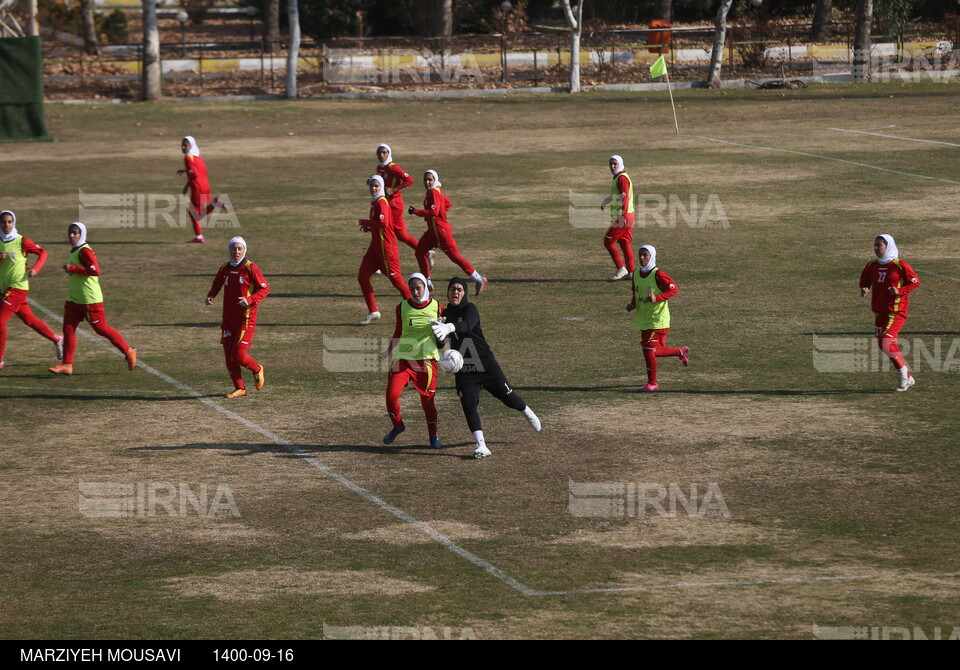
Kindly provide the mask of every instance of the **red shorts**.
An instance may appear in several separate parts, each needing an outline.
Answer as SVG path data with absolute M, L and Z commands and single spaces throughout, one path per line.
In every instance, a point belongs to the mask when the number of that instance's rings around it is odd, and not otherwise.
M 663 329 L 641 330 L 641 346 L 644 348 L 654 348 L 664 346 L 665 341 L 665 337 L 669 332 L 669 328 Z
M 19 312 L 23 305 L 27 302 L 27 298 L 29 291 L 10 287 L 4 295 L 0 307 L 0 312 L 9 312 L 14 315 Z
M 894 313 L 876 314 L 875 323 L 875 331 L 877 339 L 891 339 L 896 340 L 905 322 L 906 318 L 903 314 L 898 312 Z
M 231 344 L 238 347 L 248 348 L 252 346 L 252 342 L 256 328 L 256 322 L 245 324 L 240 323 L 238 324 L 221 324 L 222 334 L 221 340 L 224 345 Z
M 392 368 L 388 375 L 388 386 L 395 389 L 398 385 L 401 389 L 412 383 L 416 390 L 423 396 L 431 396 L 435 394 L 437 381 L 437 361 L 433 359 L 417 360 L 398 359 L 394 363 Z M 399 386 L 400 379 L 404 380 L 403 386 Z
M 106 320 L 104 307 L 104 303 L 82 304 L 66 301 L 64 311 L 64 321 L 76 325 L 85 320 L 94 326 L 100 324 L 106 324 Z
M 625 215 L 625 223 L 621 225 L 611 225 L 608 229 L 604 238 L 615 242 L 622 239 L 631 244 L 633 231 L 635 214 L 632 213 Z

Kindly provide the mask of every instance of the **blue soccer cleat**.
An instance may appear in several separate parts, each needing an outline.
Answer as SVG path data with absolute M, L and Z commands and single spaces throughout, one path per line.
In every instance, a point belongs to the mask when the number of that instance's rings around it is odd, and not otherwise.
M 433 449 L 441 449 L 442 447 L 440 439 L 438 435 L 430 435 L 430 447 Z
M 405 431 L 405 425 L 401 425 L 400 427 L 394 427 L 383 439 L 383 444 L 390 444 L 394 442 L 398 435 Z

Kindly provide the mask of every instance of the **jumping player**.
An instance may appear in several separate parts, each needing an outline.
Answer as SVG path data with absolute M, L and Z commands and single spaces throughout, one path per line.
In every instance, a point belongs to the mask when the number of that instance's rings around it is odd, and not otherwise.
M 367 325 L 381 318 L 370 278 L 379 271 L 384 274 L 405 299 L 409 299 L 411 295 L 408 287 L 402 280 L 395 230 L 393 225 L 392 212 L 387 199 L 384 195 L 384 181 L 379 175 L 373 175 L 367 181 L 371 198 L 369 218 L 358 221 L 361 229 L 371 233 L 371 242 L 359 268 L 358 279 L 368 310 L 366 317 L 359 324 Z
M 444 322 L 434 321 L 431 328 L 440 342 L 448 337 L 452 338 L 452 347 L 460 352 L 464 359 L 463 368 L 455 374 L 457 391 L 468 426 L 476 443 L 474 454 L 477 459 L 492 455 L 485 441 L 478 409 L 481 387 L 509 408 L 522 412 L 533 429 L 539 432 L 542 427 L 539 418 L 509 384 L 484 336 L 480 321 L 479 311 L 475 304 L 468 301 L 466 280 L 453 277 L 448 284 L 448 304 L 444 311 Z
M 16 229 L 16 215 L 11 210 L 0 211 L 0 295 L 3 299 L 0 303 L 0 369 L 4 368 L 4 355 L 7 338 L 7 323 L 14 314 L 26 325 L 55 344 L 57 360 L 63 360 L 63 337 L 55 333 L 42 321 L 33 314 L 27 301 L 29 289 L 29 280 L 38 274 L 46 262 L 47 252 L 27 238 L 20 235 Z M 38 257 L 31 268 L 26 268 L 26 257 L 29 253 Z
M 670 313 L 667 301 L 678 294 L 678 287 L 668 275 L 656 267 L 656 249 L 651 245 L 642 245 L 638 251 L 638 259 L 641 266 L 633 275 L 632 302 L 625 307 L 627 311 L 636 310 L 635 327 L 641 331 L 641 344 L 647 370 L 648 382 L 640 392 L 653 392 L 659 390 L 657 379 L 657 357 L 677 356 L 686 367 L 689 363 L 688 347 L 670 348 L 665 346 L 666 336 L 669 332 L 670 322 Z
M 259 391 L 265 386 L 264 367 L 256 362 L 248 353 L 255 332 L 258 306 L 269 293 L 269 287 L 259 268 L 246 258 L 247 246 L 245 240 L 237 235 L 228 242 L 228 262 L 220 268 L 205 301 L 205 305 L 211 305 L 222 287 L 224 291 L 221 328 L 222 332 L 221 342 L 224 350 L 226 365 L 235 389 L 226 395 L 227 398 L 239 398 L 247 395 L 242 376 L 241 365 L 254 373 L 255 389 Z
M 909 294 L 920 286 L 920 280 L 910 265 L 898 257 L 898 248 L 892 236 L 884 234 L 876 237 L 874 241 L 874 250 L 877 260 L 869 262 L 862 271 L 859 284 L 862 298 L 873 290 L 871 306 L 875 316 L 876 335 L 880 349 L 893 363 L 898 372 L 899 381 L 896 391 L 903 392 L 916 384 L 915 379 L 906 364 L 898 345 L 898 336 L 907 318 L 909 305 Z
M 631 245 L 635 214 L 632 181 L 625 171 L 623 160 L 620 155 L 612 155 L 609 160 L 609 168 L 613 176 L 610 196 L 604 199 L 600 207 L 602 212 L 609 205 L 612 223 L 604 236 L 604 244 L 616 267 L 616 272 L 610 281 L 618 281 L 633 273 L 635 267 Z M 623 252 L 623 258 L 617 248 L 618 243 Z
M 384 180 L 384 193 L 390 205 L 397 241 L 405 243 L 415 252 L 419 241 L 407 232 L 406 224 L 404 218 L 404 203 L 401 190 L 413 184 L 414 178 L 393 161 L 391 148 L 386 144 L 379 144 L 376 152 L 378 160 L 377 174 Z
M 425 278 L 421 273 L 414 273 L 407 279 L 411 296 L 396 307 L 396 325 L 389 347 L 379 356 L 384 360 L 394 352 L 394 362 L 389 373 L 386 394 L 386 407 L 394 427 L 383 439 L 383 444 L 391 444 L 405 429 L 399 400 L 401 392 L 407 385 L 412 383 L 420 395 L 428 430 L 430 448 L 441 449 L 441 443 L 437 430 L 438 415 L 434 400 L 436 388 L 439 351 L 431 324 L 443 314 L 443 305 L 430 297 Z
M 183 189 L 184 196 L 189 190 L 191 202 L 188 210 L 190 215 L 195 235 L 189 242 L 194 243 L 203 243 L 204 239 L 202 230 L 201 221 L 219 206 L 228 212 L 228 207 L 217 198 L 211 200 L 211 190 L 208 178 L 207 168 L 204 161 L 200 156 L 198 145 L 192 136 L 185 136 L 181 143 L 181 149 L 184 156 L 184 169 L 178 170 L 177 175 L 186 174 L 187 182 Z
M 420 271 L 426 276 L 428 288 L 432 290 L 431 269 L 432 264 L 429 260 L 429 253 L 437 246 L 474 281 L 475 295 L 481 294 L 488 279 L 479 274 L 471 263 L 461 255 L 453 236 L 452 229 L 446 217 L 446 213 L 452 204 L 448 197 L 442 192 L 438 174 L 433 170 L 428 170 L 424 173 L 423 180 L 426 191 L 423 210 L 409 206 L 408 213 L 424 218 L 427 224 L 427 230 L 421 237 L 416 249 L 416 256 Z
M 136 350 L 128 345 L 118 331 L 108 325 L 103 304 L 103 296 L 99 282 L 100 268 L 93 250 L 87 243 L 87 231 L 84 223 L 74 222 L 68 228 L 68 239 L 72 247 L 67 264 L 62 267 L 69 276 L 68 294 L 64 309 L 63 328 L 64 348 L 62 362 L 49 369 L 50 373 L 72 375 L 74 357 L 76 346 L 76 328 L 85 318 L 96 333 L 108 339 L 125 357 L 129 372 L 135 368 L 137 357 Z

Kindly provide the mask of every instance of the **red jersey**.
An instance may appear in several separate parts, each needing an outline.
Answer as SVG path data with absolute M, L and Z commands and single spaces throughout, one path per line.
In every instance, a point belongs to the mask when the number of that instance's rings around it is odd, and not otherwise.
M 94 253 L 90 246 L 80 250 L 79 258 L 83 264 L 82 266 L 74 265 L 68 265 L 68 270 L 72 273 L 90 276 L 100 276 L 100 271 L 98 262 Z
M 395 191 L 392 196 L 387 196 L 391 208 L 401 210 L 405 207 L 402 195 L 400 191 L 412 185 L 414 181 L 413 177 L 404 171 L 400 166 L 392 162 L 383 167 L 378 164 L 377 173 L 384 181 L 385 188 L 390 188 Z
M 390 206 L 385 196 L 381 196 L 371 203 L 369 218 L 360 221 L 360 224 L 370 231 L 372 236 L 370 247 L 379 259 L 398 258 L 399 254 L 396 235 Z
M 210 195 L 210 185 L 208 179 L 208 175 L 207 168 L 203 159 L 199 156 L 184 155 L 185 171 L 188 178 L 188 182 L 193 196 Z
M 446 213 L 448 209 L 452 207 L 452 202 L 441 192 L 441 188 L 437 187 L 428 191 L 424 197 L 424 209 L 415 209 L 413 214 L 425 218 L 428 227 L 435 235 L 439 241 L 440 235 L 437 227 L 445 228 L 449 229 L 449 223 L 446 218 Z
M 255 325 L 258 304 L 268 295 L 270 289 L 259 268 L 249 260 L 244 259 L 239 265 L 233 266 L 228 263 L 221 267 L 208 294 L 210 298 L 216 297 L 222 288 L 224 293 L 221 329 L 231 330 L 238 324 L 246 323 L 251 327 Z M 246 298 L 249 306 L 238 305 L 238 300 L 242 297 Z
M 872 290 L 871 306 L 874 313 L 879 314 L 897 313 L 906 318 L 909 306 L 909 293 L 913 291 L 920 286 L 920 280 L 910 265 L 901 259 L 895 259 L 882 265 L 876 260 L 867 264 L 861 274 L 860 283 L 860 288 L 868 288 Z M 892 286 L 896 291 L 896 295 L 891 294 L 889 290 Z

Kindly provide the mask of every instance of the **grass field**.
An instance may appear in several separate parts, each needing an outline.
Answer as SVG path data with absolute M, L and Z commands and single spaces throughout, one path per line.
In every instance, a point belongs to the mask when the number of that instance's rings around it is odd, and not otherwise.
M 207 245 L 185 245 L 190 231 L 168 227 L 90 230 L 102 266 L 107 315 L 148 365 L 128 374 L 116 351 L 81 336 L 73 378 L 48 375 L 53 347 L 13 319 L 0 386 L 4 440 L 0 454 L 3 638 L 321 638 L 326 627 L 474 637 L 807 638 L 817 626 L 952 628 L 960 624 L 957 436 L 960 424 L 960 292 L 957 197 L 960 192 L 960 90 L 953 84 L 813 88 L 798 92 L 684 91 L 676 95 L 683 136 L 675 136 L 666 95 L 605 93 L 447 101 L 347 101 L 47 107 L 53 143 L 5 145 L 0 206 L 17 211 L 19 230 L 51 252 L 47 267 L 30 285 L 36 307 L 60 313 L 66 290 L 66 225 L 77 218 L 79 188 L 88 193 L 177 194 L 180 136 L 197 136 L 215 191 L 230 195 L 250 254 L 271 283 L 251 353 L 267 367 L 266 389 L 232 402 L 218 338 L 220 307 L 201 304 L 235 230 L 209 229 Z M 438 401 L 444 450 L 429 450 L 415 392 L 403 394 L 408 429 L 393 447 L 383 446 L 385 372 L 332 372 L 333 338 L 371 338 L 370 353 L 393 331 L 391 317 L 365 330 L 355 325 L 366 311 L 354 277 L 368 239 L 355 224 L 367 211 L 364 180 L 375 168 L 374 149 L 383 140 L 417 181 L 404 197 L 418 205 L 422 170 L 436 168 L 455 209 L 449 213 L 461 250 L 491 282 L 478 299 L 486 333 L 510 380 L 544 422 L 539 434 L 487 395 L 480 406 L 493 457 L 477 462 L 450 376 L 442 377 Z M 634 244 L 656 244 L 659 264 L 679 283 L 668 344 L 691 346 L 691 366 L 661 358 L 659 394 L 636 394 L 645 381 L 638 336 L 626 311 L 628 284 L 605 282 L 614 269 L 601 244 L 603 229 L 571 226 L 570 193 L 606 195 L 609 154 L 622 153 L 638 193 L 720 201 L 728 225 L 637 227 Z M 917 387 L 898 395 L 894 372 L 817 372 L 814 335 L 872 343 L 873 317 L 856 284 L 877 233 L 891 233 L 922 279 L 902 339 L 931 353 L 916 364 Z M 576 483 L 655 484 L 684 491 L 716 485 L 729 514 L 635 515 L 589 518 L 572 514 Z M 169 484 L 180 493 L 227 487 L 239 515 L 167 512 L 101 519 L 80 513 L 81 483 Z M 397 295 L 377 276 L 381 311 L 390 315 Z M 457 268 L 440 255 L 437 298 Z M 401 250 L 404 272 L 415 271 L 412 251 Z

